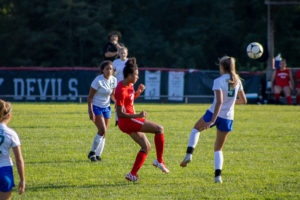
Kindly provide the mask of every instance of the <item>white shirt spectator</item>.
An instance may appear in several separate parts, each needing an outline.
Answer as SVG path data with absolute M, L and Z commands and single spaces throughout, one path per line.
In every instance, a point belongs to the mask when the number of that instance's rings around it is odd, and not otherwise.
M 240 80 L 238 82 L 234 89 L 230 88 L 230 84 L 229 84 L 228 80 L 230 80 L 230 75 L 228 74 L 223 74 L 222 76 L 214 80 L 212 91 L 218 90 L 222 90 L 223 98 L 223 104 L 222 104 L 220 112 L 218 116 L 219 117 L 226 119 L 233 120 L 234 118 L 234 107 L 237 96 L 238 91 L 242 91 L 243 87 Z M 216 104 L 216 94 L 212 105 L 209 109 L 210 112 L 214 113 L 214 109 Z
M 94 79 L 94 80 L 91 85 L 92 88 L 96 90 L 96 92 L 93 98 L 93 105 L 97 106 L 101 108 L 105 108 L 110 106 L 110 95 L 111 95 L 114 88 L 116 88 L 117 84 L 117 79 L 113 76 L 109 76 L 111 77 L 107 80 L 104 76 L 103 74 L 98 76 Z
M 125 63 L 126 63 L 128 59 L 127 59 L 123 61 L 121 59 L 118 59 L 114 60 L 112 64 L 113 64 L 113 68 L 116 72 L 115 73 L 117 79 L 117 83 L 118 83 L 124 79 L 123 72 L 124 66 L 125 68 Z
M 10 156 L 10 149 L 14 147 L 22 145 L 21 144 L 19 138 L 17 134 L 14 130 L 10 128 L 6 125 L 2 123 L 0 123 L 0 167 L 11 166 L 13 166 L 13 162 Z

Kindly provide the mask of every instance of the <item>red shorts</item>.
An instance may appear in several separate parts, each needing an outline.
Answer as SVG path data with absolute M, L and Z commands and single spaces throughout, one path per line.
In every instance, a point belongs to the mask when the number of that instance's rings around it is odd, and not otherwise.
M 285 86 L 289 87 L 289 83 L 276 83 L 275 86 L 280 86 L 282 88 L 287 87 Z
M 118 121 L 118 125 L 121 131 L 127 133 L 127 134 L 131 134 L 133 132 L 139 132 L 141 129 L 144 123 L 145 119 L 143 118 L 119 118 Z

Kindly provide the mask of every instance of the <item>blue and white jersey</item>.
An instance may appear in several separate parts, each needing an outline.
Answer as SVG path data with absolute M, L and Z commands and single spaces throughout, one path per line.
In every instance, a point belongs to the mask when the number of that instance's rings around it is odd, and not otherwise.
M 93 102 L 92 100 L 93 105 L 97 106 L 101 108 L 105 108 L 110 106 L 110 96 L 112 93 L 114 88 L 116 88 L 117 84 L 117 79 L 113 76 L 109 76 L 111 77 L 107 80 L 104 76 L 103 74 L 98 76 L 94 79 L 94 80 L 91 85 L 92 88 L 96 90 L 96 92 L 93 98 Z
M 237 86 L 236 84 L 235 88 L 231 88 L 229 82 L 230 78 L 230 74 L 223 74 L 223 75 L 216 79 L 214 81 L 212 90 L 215 92 L 215 90 L 221 90 L 223 95 L 223 104 L 222 104 L 220 112 L 218 116 L 219 117 L 226 119 L 233 120 L 234 118 L 234 107 L 237 96 L 238 91 L 242 91 L 243 87 L 241 81 L 239 80 Z M 213 114 L 214 112 L 214 111 L 216 103 L 216 95 L 214 95 L 214 100 L 212 105 L 209 109 Z
M 17 134 L 14 130 L 10 128 L 6 125 L 2 123 L 0 123 L 0 167 L 11 166 L 13 166 L 13 162 L 10 156 L 10 149 L 14 147 L 22 145 L 21 144 L 19 138 Z

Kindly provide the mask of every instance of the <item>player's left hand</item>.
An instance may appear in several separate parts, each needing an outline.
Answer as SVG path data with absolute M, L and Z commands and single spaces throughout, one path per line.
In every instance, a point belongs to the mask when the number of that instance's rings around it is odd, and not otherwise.
M 209 121 L 211 122 L 205 122 L 204 128 L 207 129 L 209 129 L 212 124 L 213 126 L 213 122 Z
M 145 89 L 145 85 L 144 84 L 140 84 L 138 87 L 138 90 L 141 94 Z

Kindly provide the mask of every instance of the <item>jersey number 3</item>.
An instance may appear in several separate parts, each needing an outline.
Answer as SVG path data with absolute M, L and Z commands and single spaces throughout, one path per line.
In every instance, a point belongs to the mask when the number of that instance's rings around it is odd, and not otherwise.
M 228 97 L 234 97 L 235 91 L 235 89 L 232 89 L 230 85 L 230 83 L 228 83 Z

